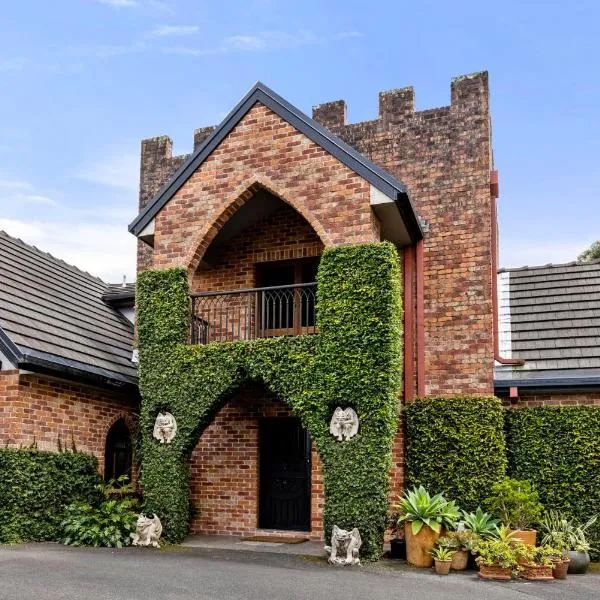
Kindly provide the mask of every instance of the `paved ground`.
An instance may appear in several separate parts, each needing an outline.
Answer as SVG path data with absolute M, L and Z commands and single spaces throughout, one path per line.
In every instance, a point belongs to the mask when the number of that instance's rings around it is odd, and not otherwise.
M 472 573 L 451 575 L 443 578 L 427 571 L 408 568 L 391 561 L 355 568 L 331 568 L 321 559 L 260 552 L 237 552 L 200 548 L 174 548 L 157 551 L 132 548 L 121 550 L 70 548 L 52 544 L 27 544 L 0 547 L 0 600 L 9 600 L 249 600 L 289 599 L 334 600 L 340 599 L 401 600 L 420 598 L 427 600 L 525 600 L 537 598 L 547 600 L 591 600 L 600 598 L 600 573 L 571 577 L 563 582 L 538 583 L 514 582 L 506 584 L 482 582 Z

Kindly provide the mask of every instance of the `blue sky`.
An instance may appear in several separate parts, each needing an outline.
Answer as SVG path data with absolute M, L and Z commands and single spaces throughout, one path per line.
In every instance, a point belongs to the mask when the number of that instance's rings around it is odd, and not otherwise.
M 483 2 L 311 0 L 290 3 L 283 0 L 214 1 L 194 0 L 27 0 L 3 3 L 0 19 L 0 228 L 108 280 L 133 279 L 135 243 L 125 228 L 136 214 L 140 139 L 165 134 L 173 137 L 176 154 L 191 151 L 193 129 L 218 122 L 258 78 L 310 115 L 311 105 L 344 97 L 350 122 L 376 118 L 378 91 L 411 85 L 415 87 L 417 110 L 449 104 L 451 77 L 485 69 L 490 72 L 495 158 L 500 174 L 501 265 L 508 266 L 569 261 L 600 236 L 600 169 L 598 165 L 600 141 L 600 6 L 596 0 Z

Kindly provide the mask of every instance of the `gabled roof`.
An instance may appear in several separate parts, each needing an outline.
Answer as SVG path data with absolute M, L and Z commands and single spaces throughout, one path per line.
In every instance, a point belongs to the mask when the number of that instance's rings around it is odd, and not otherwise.
M 500 335 L 505 347 L 501 348 L 501 352 L 526 360 L 523 366 L 497 366 L 495 376 L 497 385 L 522 387 L 567 386 L 600 386 L 600 261 L 586 263 L 573 263 L 500 270 L 500 281 L 501 303 L 504 307 L 500 314 L 501 328 Z
M 282 98 L 262 83 L 258 81 L 207 139 L 200 145 L 129 226 L 129 231 L 137 236 L 147 227 L 155 216 L 175 194 L 256 103 L 261 103 L 324 149 L 384 194 L 396 202 L 413 242 L 423 237 L 420 225 L 405 186 L 321 125 Z
M 103 301 L 102 296 L 110 290 L 109 286 L 99 279 L 0 231 L 0 351 L 8 357 L 14 365 L 23 369 L 53 371 L 90 378 L 98 382 L 111 383 L 137 383 L 136 366 L 131 362 L 133 341 L 133 326 L 118 312 Z

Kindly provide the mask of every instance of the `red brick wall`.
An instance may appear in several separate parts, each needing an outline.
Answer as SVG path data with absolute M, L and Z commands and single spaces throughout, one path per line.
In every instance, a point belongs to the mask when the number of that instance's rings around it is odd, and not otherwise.
M 245 384 L 221 410 L 203 433 L 192 455 L 190 466 L 191 474 L 191 500 L 198 512 L 191 522 L 191 534 L 251 535 L 258 531 L 259 453 L 259 418 L 264 417 L 283 417 L 294 416 L 289 407 L 260 385 Z M 311 539 L 321 539 L 323 535 L 323 516 L 324 492 L 320 462 L 313 444 L 311 482 Z
M 94 454 L 98 459 L 101 472 L 103 472 L 106 436 L 111 425 L 122 416 L 130 423 L 133 412 L 137 412 L 137 399 L 124 396 L 114 392 L 34 375 L 19 375 L 17 370 L 0 372 L 0 444 L 9 446 L 30 445 L 35 441 L 39 449 L 57 451 L 59 437 L 62 445 L 70 448 L 73 442 L 78 450 Z
M 487 72 L 458 78 L 452 82 L 451 106 L 415 112 L 413 88 L 405 88 L 381 93 L 379 97 L 379 117 L 371 121 L 346 124 L 346 105 L 342 100 L 313 108 L 313 117 L 362 153 L 407 185 L 419 216 L 424 220 L 426 232 L 424 243 L 425 337 L 425 395 L 493 394 L 493 355 L 490 174 L 492 168 L 491 139 Z
M 521 394 L 515 403 L 507 398 L 503 398 L 503 403 L 506 408 L 537 407 L 540 406 L 573 406 L 596 405 L 600 406 L 600 392 L 572 393 L 530 394 Z

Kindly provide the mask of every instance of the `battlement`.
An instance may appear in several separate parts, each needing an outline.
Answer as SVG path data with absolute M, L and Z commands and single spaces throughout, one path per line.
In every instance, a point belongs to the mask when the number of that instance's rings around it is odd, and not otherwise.
M 415 93 L 413 87 L 407 87 L 384 91 L 379 93 L 379 101 L 378 120 L 381 127 L 385 129 L 402 122 L 417 115 L 431 114 L 432 111 L 449 111 L 455 113 L 487 113 L 489 106 L 488 73 L 484 71 L 457 77 L 451 81 L 451 104 L 447 107 L 443 107 L 421 111 L 415 111 Z M 343 99 L 313 106 L 311 117 L 334 132 L 349 124 L 347 120 L 347 106 Z

